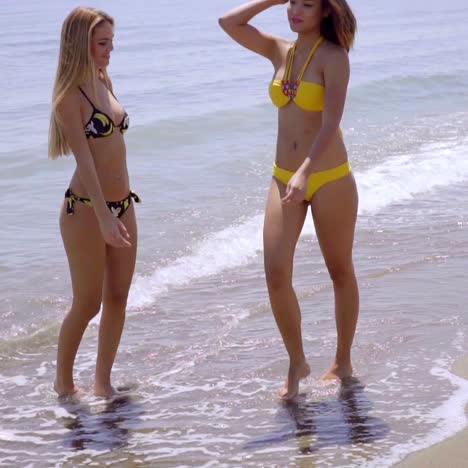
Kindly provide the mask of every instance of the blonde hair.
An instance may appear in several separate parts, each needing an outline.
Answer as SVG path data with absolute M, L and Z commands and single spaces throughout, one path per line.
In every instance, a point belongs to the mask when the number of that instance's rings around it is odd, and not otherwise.
M 96 84 L 98 78 L 102 79 L 108 88 L 112 91 L 112 85 L 106 70 L 96 71 L 91 51 L 91 42 L 95 28 L 105 22 L 109 22 L 114 27 L 114 19 L 104 12 L 91 7 L 76 7 L 67 17 L 62 26 L 59 58 L 52 98 L 52 107 L 49 131 L 49 146 L 48 150 L 49 158 L 54 159 L 71 153 L 71 149 L 64 136 L 58 107 L 66 94 L 84 83 L 91 82 L 93 94 L 96 99 Z

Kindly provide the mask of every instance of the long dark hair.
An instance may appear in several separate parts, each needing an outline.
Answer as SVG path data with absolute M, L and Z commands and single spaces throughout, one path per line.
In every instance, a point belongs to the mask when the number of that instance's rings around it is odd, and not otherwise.
M 349 51 L 353 44 L 355 35 L 357 28 L 357 23 L 354 15 L 346 0 L 322 0 L 322 6 L 327 15 L 327 16 L 323 18 L 321 25 L 321 35 L 326 39 L 344 48 Z

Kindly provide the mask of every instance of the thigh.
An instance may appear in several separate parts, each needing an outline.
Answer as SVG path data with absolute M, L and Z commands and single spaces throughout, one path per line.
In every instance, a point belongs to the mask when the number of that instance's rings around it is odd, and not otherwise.
M 268 196 L 265 215 L 263 235 L 264 243 L 264 256 L 266 268 L 273 267 L 286 267 L 292 270 L 292 264 L 296 245 L 304 223 L 307 210 L 307 204 L 291 205 L 286 206 L 281 203 L 281 199 L 285 194 L 286 186 L 282 183 L 273 178 Z
M 320 188 L 311 201 L 311 208 L 317 236 L 321 250 L 328 268 L 335 268 L 352 263 L 352 252 L 358 204 L 358 195 L 353 173 L 343 178 L 329 183 Z
M 77 202 L 74 208 L 74 214 L 69 216 L 66 212 L 66 202 L 62 207 L 60 218 L 60 229 L 69 264 L 74 298 L 74 302 L 78 301 L 94 308 L 100 304 L 102 297 L 102 289 L 104 274 L 105 252 L 105 244 L 93 209 Z
M 106 248 L 105 271 L 103 295 L 105 301 L 108 300 L 126 301 L 133 275 L 136 261 L 137 243 L 137 226 L 133 201 L 120 220 L 125 226 L 130 236 L 131 247 L 127 248 L 118 248 L 107 245 Z

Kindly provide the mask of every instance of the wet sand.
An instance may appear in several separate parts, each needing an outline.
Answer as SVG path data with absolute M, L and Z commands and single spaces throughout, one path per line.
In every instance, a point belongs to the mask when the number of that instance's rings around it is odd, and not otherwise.
M 462 431 L 438 444 L 432 446 L 426 449 L 411 454 L 395 466 L 402 468 L 413 468 L 417 467 L 432 468 L 466 468 L 468 465 L 468 404 L 465 409 L 465 413 L 467 416 L 467 426 Z M 463 378 L 468 379 L 468 354 L 455 364 L 453 370 L 455 374 Z

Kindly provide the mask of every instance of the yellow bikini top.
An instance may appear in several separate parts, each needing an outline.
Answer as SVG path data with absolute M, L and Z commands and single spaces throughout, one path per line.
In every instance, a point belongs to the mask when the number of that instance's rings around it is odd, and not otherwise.
M 298 76 L 297 81 L 293 84 L 290 82 L 293 66 L 294 57 L 297 43 L 295 43 L 292 49 L 289 53 L 285 74 L 283 80 L 276 79 L 272 80 L 269 90 L 270 97 L 274 105 L 280 108 L 284 106 L 293 100 L 297 106 L 307 111 L 323 111 L 325 104 L 325 90 L 324 86 L 313 82 L 301 81 L 304 74 L 311 60 L 317 49 L 323 41 L 324 37 L 319 37 L 312 49 Z

